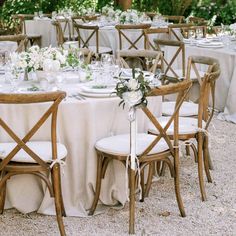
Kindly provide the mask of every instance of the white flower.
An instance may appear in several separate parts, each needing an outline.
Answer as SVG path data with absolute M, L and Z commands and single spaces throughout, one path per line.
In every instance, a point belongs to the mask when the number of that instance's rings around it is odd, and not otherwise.
M 127 87 L 131 90 L 137 90 L 139 88 L 139 84 L 137 80 L 135 79 L 130 79 L 127 83 Z
M 139 90 L 137 91 L 132 91 L 123 93 L 123 99 L 125 103 L 126 104 L 130 107 L 134 106 L 140 103 L 142 99 L 143 95 L 141 91 Z

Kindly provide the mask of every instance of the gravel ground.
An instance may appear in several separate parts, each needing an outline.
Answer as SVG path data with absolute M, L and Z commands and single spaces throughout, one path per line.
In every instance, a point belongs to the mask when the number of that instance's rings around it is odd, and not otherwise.
M 210 131 L 212 135 L 211 147 L 211 151 L 214 167 L 214 171 L 212 171 L 213 183 L 206 183 L 206 188 L 208 201 L 201 203 L 197 175 L 197 167 L 192 158 L 181 157 L 181 190 L 187 216 L 186 218 L 180 217 L 175 198 L 173 184 L 173 180 L 167 175 L 163 177 L 153 184 L 150 194 L 144 203 L 136 202 L 136 231 L 137 235 L 162 235 L 166 236 L 185 235 L 222 235 L 227 236 L 232 235 L 236 235 L 236 159 L 236 125 L 214 119 L 213 123 L 217 130 L 211 127 Z M 110 209 L 103 214 L 86 218 L 66 217 L 64 220 L 65 227 L 68 235 L 127 235 L 128 229 L 128 203 L 124 208 L 120 210 Z M 13 236 L 34 235 L 54 236 L 59 234 L 55 217 L 51 216 L 44 216 L 34 213 L 24 215 L 14 210 L 6 210 L 0 217 L 0 235 L 9 235 Z

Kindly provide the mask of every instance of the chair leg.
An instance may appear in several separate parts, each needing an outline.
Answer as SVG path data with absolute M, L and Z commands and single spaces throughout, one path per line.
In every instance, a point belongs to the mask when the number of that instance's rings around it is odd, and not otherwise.
M 141 172 L 141 177 L 140 175 L 141 181 L 142 195 L 142 199 L 141 197 L 140 202 L 144 202 L 145 194 L 145 190 L 144 175 L 144 168 Z
M 180 212 L 180 213 L 182 217 L 186 217 L 186 213 L 185 212 L 183 203 L 182 198 L 180 192 L 180 187 L 179 170 L 179 155 L 176 150 L 174 161 L 174 167 L 175 173 L 174 177 L 175 191 L 177 202 Z
M 95 194 L 93 202 L 91 207 L 89 211 L 89 215 L 93 215 L 97 206 L 98 201 L 99 199 L 101 187 L 102 175 L 102 162 L 103 162 L 101 154 L 97 154 L 97 170 L 96 185 Z
M 201 193 L 202 201 L 206 201 L 206 194 L 204 185 L 203 172 L 203 154 L 202 156 L 203 152 L 203 135 L 202 133 L 198 133 L 198 140 L 197 138 L 198 144 L 198 173 L 200 188 Z
M 0 191 L 0 214 L 3 214 L 5 202 L 6 192 L 6 181 L 5 181 L 2 186 L 1 190 Z M 2 178 L 5 174 L 5 172 L 2 172 L 1 177 Z
M 60 170 L 60 166 L 59 164 L 55 164 L 52 170 L 53 181 L 53 185 L 55 201 L 56 215 L 61 236 L 65 236 L 66 235 L 64 227 L 63 219 L 62 217 L 65 212 L 63 212 L 63 202 L 61 190 Z
M 164 176 L 165 174 L 166 166 L 167 164 L 163 161 L 162 160 L 162 164 L 160 176 Z
M 204 138 L 203 149 L 203 153 L 204 165 L 205 171 L 207 178 L 207 179 L 209 183 L 212 183 L 212 180 L 211 175 L 209 170 L 209 166 L 208 153 L 208 146 L 207 137 Z
M 161 165 L 162 161 L 158 161 L 157 163 L 156 161 L 156 170 L 158 175 L 160 176 L 161 174 Z
M 194 155 L 195 163 L 199 162 L 198 161 L 198 152 L 195 145 L 193 144 L 191 144 L 191 147 L 193 151 Z
M 149 169 L 147 181 L 145 191 L 144 197 L 148 197 L 150 190 L 152 182 L 154 170 L 154 163 L 150 163 L 152 164 L 149 164 Z
M 134 234 L 135 232 L 135 170 L 133 170 L 131 169 L 129 173 L 129 180 L 130 192 L 130 196 L 129 211 L 129 234 Z

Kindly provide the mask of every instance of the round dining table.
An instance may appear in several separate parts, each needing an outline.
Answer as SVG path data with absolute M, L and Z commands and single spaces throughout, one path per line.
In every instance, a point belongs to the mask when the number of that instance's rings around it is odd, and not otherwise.
M 119 106 L 120 98 L 113 96 L 102 97 L 78 95 L 83 83 L 77 83 L 73 84 L 65 83 L 60 89 L 67 92 L 67 98 L 59 105 L 58 120 L 58 141 L 66 146 L 68 153 L 66 160 L 66 165 L 62 167 L 62 189 L 66 213 L 69 216 L 87 216 L 87 210 L 91 207 L 94 196 L 94 192 L 96 180 L 97 159 L 94 144 L 100 139 L 109 136 L 118 134 L 129 133 L 128 109 Z M 8 180 L 7 185 L 5 208 L 15 208 L 21 212 L 26 213 L 34 211 L 44 214 L 51 215 L 55 215 L 54 200 L 50 196 L 48 191 L 44 183 L 36 177 L 31 175 L 20 175 L 15 176 Z M 40 103 L 38 104 L 16 105 L 0 104 L 0 116 L 21 138 L 32 127 L 49 105 Z M 126 171 L 124 165 L 117 161 L 114 161 L 109 164 L 105 178 L 102 183 L 100 198 L 100 203 L 107 205 L 124 205 L 127 199 L 126 180 L 125 175 Z M 32 140 L 50 140 L 50 124 L 48 121 L 36 134 Z M 149 108 L 153 110 L 155 115 L 161 115 L 161 97 L 150 97 L 148 104 Z M 140 109 L 137 116 L 138 118 L 138 132 L 147 132 L 148 120 Z M 0 152 L 1 150 L 1 142 L 11 141 L 7 134 L 0 132 Z M 4 81 L 3 77 L 0 89 L 0 93 L 5 92 Z

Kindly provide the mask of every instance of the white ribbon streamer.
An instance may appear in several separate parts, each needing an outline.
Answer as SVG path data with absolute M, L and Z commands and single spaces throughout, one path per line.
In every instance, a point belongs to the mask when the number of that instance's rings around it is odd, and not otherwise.
M 51 170 L 52 169 L 54 165 L 58 163 L 60 166 L 61 167 L 62 167 L 62 173 L 64 176 L 64 168 L 63 167 L 67 166 L 66 165 L 65 161 L 57 159 L 56 159 L 52 161 L 50 165 Z

